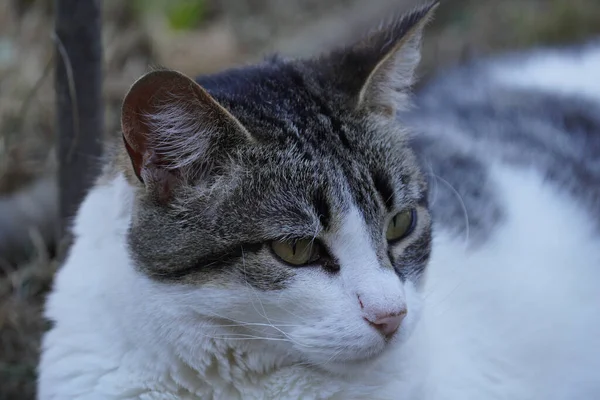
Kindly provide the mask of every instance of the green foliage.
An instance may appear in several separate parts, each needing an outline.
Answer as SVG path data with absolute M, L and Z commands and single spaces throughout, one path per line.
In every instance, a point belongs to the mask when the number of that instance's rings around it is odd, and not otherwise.
M 177 1 L 170 1 L 167 10 L 167 15 L 171 28 L 178 30 L 185 30 L 194 28 L 204 19 L 206 8 L 205 0 L 179 0 Z
M 600 7 L 594 4 L 598 0 L 546 0 L 538 9 L 535 15 L 513 14 L 513 22 L 515 29 L 516 39 L 524 45 L 530 45 L 539 43 L 558 44 L 578 42 L 587 38 L 600 34 Z
M 190 30 L 195 28 L 205 20 L 207 13 L 207 0 L 136 0 L 134 6 L 138 13 L 152 12 L 164 15 L 170 27 L 175 30 Z

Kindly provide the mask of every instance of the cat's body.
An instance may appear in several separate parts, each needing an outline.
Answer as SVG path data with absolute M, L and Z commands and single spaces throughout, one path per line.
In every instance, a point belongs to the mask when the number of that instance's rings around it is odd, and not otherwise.
M 600 279 L 600 100 L 600 43 L 596 42 L 576 49 L 545 50 L 506 57 L 445 73 L 417 95 L 417 108 L 404 118 L 415 127 L 415 147 L 420 155 L 422 167 L 438 177 L 431 179 L 431 206 L 434 222 L 434 240 L 432 256 L 427 273 L 425 316 L 430 348 L 428 399 L 594 399 L 600 397 L 600 319 L 598 315 L 600 296 L 597 283 Z M 464 229 L 468 217 L 469 232 Z
M 188 246 L 172 249 L 172 241 L 194 240 L 200 252 L 205 239 L 179 235 L 149 201 L 169 201 L 173 182 L 147 167 L 153 157 L 140 164 L 136 155 L 147 143 L 133 142 L 128 149 L 135 172 L 122 172 L 125 164 L 113 163 L 83 203 L 74 226 L 76 240 L 48 302 L 47 315 L 56 325 L 46 336 L 40 370 L 40 399 L 325 399 L 496 400 L 592 400 L 600 397 L 600 289 L 600 220 L 600 80 L 585 79 L 590 86 L 579 84 L 584 63 L 570 52 L 559 52 L 561 83 L 542 75 L 546 67 L 543 54 L 534 55 L 528 67 L 521 58 L 461 69 L 439 79 L 416 96 L 417 108 L 397 115 L 396 130 L 378 114 L 359 133 L 395 139 L 363 143 L 351 120 L 339 116 L 327 101 L 307 100 L 292 85 L 316 83 L 302 73 L 290 73 L 281 60 L 236 79 L 200 79 L 204 88 L 237 118 L 228 129 L 244 134 L 258 131 L 236 101 L 236 90 L 255 80 L 292 78 L 285 99 L 316 102 L 321 127 L 348 135 L 328 139 L 307 158 L 296 158 L 296 143 L 269 161 L 284 171 L 289 160 L 309 166 L 316 154 L 329 167 L 321 175 L 304 177 L 311 169 L 295 169 L 295 175 L 316 205 L 318 222 L 334 234 L 315 233 L 330 251 L 324 270 L 281 266 L 259 248 L 229 259 L 228 251 L 207 258 L 196 275 L 174 268 L 184 264 Z M 260 192 L 241 194 L 249 202 L 232 211 L 232 203 L 204 206 L 201 211 L 212 216 L 197 229 L 213 229 L 215 248 L 224 244 L 230 221 L 221 219 L 214 228 L 209 224 L 228 210 L 250 227 L 254 222 L 243 214 L 261 213 L 263 219 L 279 212 L 280 229 L 291 229 L 296 218 L 285 210 L 303 213 L 305 209 L 277 193 L 252 165 L 268 169 L 260 154 L 256 154 L 232 155 L 248 165 L 233 169 L 230 182 L 259 181 Z M 297 119 L 284 115 L 290 104 L 269 102 L 270 91 L 282 89 L 263 83 L 254 111 L 266 130 L 289 132 L 301 139 L 298 121 L 311 121 L 310 109 Z M 387 252 L 399 279 L 379 247 L 380 209 L 399 207 L 414 206 L 419 220 L 401 242 L 390 242 Z M 405 317 L 397 334 L 384 341 L 360 316 L 370 321 L 369 309 Z M 390 99 L 401 102 L 403 97 L 373 89 L 383 77 L 371 73 L 358 98 L 376 109 Z M 405 140 L 394 140 L 410 125 L 417 159 L 404 152 Z M 590 46 L 577 53 L 600 69 L 600 46 Z M 125 139 L 131 140 L 131 127 L 147 130 L 125 109 Z M 271 176 L 291 196 L 303 197 L 291 182 Z M 157 231 L 169 245 L 152 241 L 150 226 L 154 219 L 163 229 Z M 402 54 L 399 77 L 409 81 L 403 62 L 415 54 L 393 47 Z M 230 196 L 214 185 L 194 196 Z M 433 226 L 431 258 L 423 273 L 430 252 L 427 206 L 431 211 Z M 136 174 L 156 197 L 145 201 Z M 174 209 L 180 214 L 195 206 L 189 197 Z M 312 180 L 330 185 L 325 194 L 314 191 Z M 160 124 L 162 130 L 190 128 L 190 124 Z M 229 270 L 203 271 L 203 266 L 224 263 Z M 153 80 L 147 80 L 131 90 L 153 90 Z M 190 153 L 185 151 L 177 166 L 186 168 Z M 358 144 L 364 156 L 344 154 Z M 312 137 L 313 127 L 302 146 L 313 149 Z M 423 191 L 421 176 L 430 180 L 429 192 Z M 368 165 L 373 177 L 361 175 L 363 165 Z M 396 149 L 389 159 L 378 151 Z M 176 92 L 181 78 L 170 76 Z M 383 173 L 373 159 L 387 163 Z M 390 72 L 378 63 L 375 73 Z M 237 273 L 243 273 L 243 284 L 236 283 Z M 265 263 L 271 265 L 267 275 L 261 268 Z M 376 190 L 361 185 L 372 181 Z M 136 106 L 145 102 L 132 96 Z

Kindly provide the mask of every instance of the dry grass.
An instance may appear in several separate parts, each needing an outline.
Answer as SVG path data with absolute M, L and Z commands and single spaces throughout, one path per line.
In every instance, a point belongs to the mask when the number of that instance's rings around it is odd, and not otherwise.
M 209 72 L 254 58 L 267 49 L 277 48 L 291 54 L 311 53 L 339 40 L 346 40 L 358 30 L 399 6 L 397 0 L 380 0 L 369 2 L 368 10 L 356 0 L 336 0 L 333 5 L 307 0 L 289 0 L 290 7 L 305 7 L 302 14 L 273 6 L 276 0 L 224 0 L 218 10 L 228 18 L 216 16 L 193 31 L 171 32 L 159 15 L 138 15 L 121 0 L 105 0 L 105 24 L 104 29 L 106 122 L 107 132 L 117 132 L 119 123 L 118 112 L 121 99 L 130 84 L 152 64 L 162 64 L 190 74 Z M 52 28 L 49 0 L 0 1 L 0 195 L 13 191 L 40 175 L 46 168 L 54 144 L 52 46 L 50 35 Z M 439 66 L 503 49 L 521 48 L 539 44 L 560 44 L 578 41 L 600 33 L 600 7 L 597 0 L 455 0 L 446 2 L 429 30 L 424 60 L 424 71 L 429 72 Z M 56 264 L 42 254 L 15 270 L 0 270 L 0 399 L 28 399 L 34 397 L 34 382 L 40 334 L 47 324 L 39 317 L 44 295 L 48 290 Z M 265 7 L 254 10 L 250 5 L 260 3 Z M 413 4 L 418 0 L 404 0 L 404 5 Z M 276 34 L 277 42 L 270 36 Z
M 0 399 L 25 399 L 34 397 L 35 370 L 38 356 L 39 335 L 46 327 L 46 323 L 40 316 L 44 295 L 47 291 L 56 265 L 47 259 L 39 258 L 34 261 L 23 266 L 18 270 L 7 274 L 0 282 L 0 348 Z

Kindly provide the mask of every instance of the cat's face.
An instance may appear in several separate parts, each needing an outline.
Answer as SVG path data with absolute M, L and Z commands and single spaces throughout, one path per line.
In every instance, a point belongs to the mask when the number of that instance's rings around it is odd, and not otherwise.
M 199 84 L 173 71 L 155 71 L 134 84 L 123 105 L 124 144 L 132 164 L 124 166 L 139 190 L 128 242 L 138 269 L 159 284 L 178 312 L 198 318 L 198 330 L 218 340 L 264 340 L 269 346 L 306 363 L 337 371 L 341 365 L 367 363 L 385 350 L 388 344 L 406 336 L 416 321 L 419 307 L 418 286 L 429 256 L 431 236 L 425 182 L 406 143 L 406 135 L 395 120 L 393 110 L 402 106 L 418 57 L 419 34 L 431 6 L 399 20 L 361 42 L 318 59 L 294 61 L 271 60 L 262 64 L 199 79 Z

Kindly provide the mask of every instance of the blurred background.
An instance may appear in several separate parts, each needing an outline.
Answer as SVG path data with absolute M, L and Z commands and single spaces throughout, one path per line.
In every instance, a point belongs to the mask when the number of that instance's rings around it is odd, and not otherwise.
M 40 335 L 47 325 L 40 316 L 41 306 L 58 263 L 46 243 L 55 231 L 56 190 L 53 178 L 56 173 L 56 132 L 54 79 L 53 0 L 1 0 L 0 5 L 0 399 L 34 399 L 35 371 Z M 105 130 L 107 135 L 118 134 L 120 103 L 129 86 L 151 66 L 162 65 L 192 75 L 214 72 L 226 67 L 254 61 L 274 51 L 287 55 L 298 56 L 310 55 L 349 40 L 391 14 L 406 11 L 420 1 L 413 0 L 103 0 L 103 81 Z M 543 45 L 564 45 L 580 43 L 600 33 L 600 0 L 445 0 L 428 30 L 424 46 L 424 57 L 420 72 L 423 80 L 440 68 L 494 53 Z M 25 209 L 19 220 L 15 208 Z M 20 237 L 15 230 L 27 233 Z

